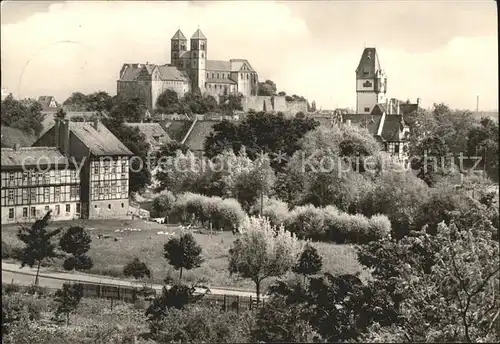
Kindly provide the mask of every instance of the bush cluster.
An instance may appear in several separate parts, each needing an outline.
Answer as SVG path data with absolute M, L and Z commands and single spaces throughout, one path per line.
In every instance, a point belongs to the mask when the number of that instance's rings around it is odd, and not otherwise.
M 240 204 L 234 199 L 229 198 L 225 199 L 218 197 L 209 197 L 202 195 L 190 193 L 184 193 L 178 197 L 175 203 L 173 212 L 178 215 L 186 222 L 193 220 L 201 222 L 202 226 L 207 226 L 210 221 L 213 229 L 230 230 L 236 230 L 241 220 L 245 217 L 245 213 L 242 209 Z
M 341 211 L 331 205 L 324 208 L 317 208 L 311 205 L 297 207 L 291 211 L 285 222 L 285 228 L 295 234 L 300 238 L 333 242 L 340 244 L 346 243 L 365 244 L 369 242 L 381 239 L 390 235 L 391 229 L 391 223 L 385 215 L 375 215 L 369 218 L 359 214 L 352 215 Z

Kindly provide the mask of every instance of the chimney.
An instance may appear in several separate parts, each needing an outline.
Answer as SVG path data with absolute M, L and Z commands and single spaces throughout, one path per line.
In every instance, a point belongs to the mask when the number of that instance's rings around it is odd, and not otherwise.
M 400 115 L 400 102 L 398 99 L 396 102 L 396 114 L 399 115 Z
M 386 114 L 390 114 L 390 103 L 388 98 L 386 98 Z
M 99 130 L 100 122 L 98 118 L 95 118 L 93 122 L 93 126 L 96 131 L 98 131 Z
M 419 108 L 420 104 L 421 99 L 419 98 L 417 98 L 417 105 Z
M 65 119 L 67 120 L 59 120 L 59 124 L 57 130 L 56 138 L 56 142 L 58 142 L 58 146 L 61 151 L 67 156 L 69 156 L 69 145 L 70 131 L 70 127 L 69 120 Z
M 19 151 L 20 147 L 20 144 L 15 144 L 14 146 L 14 150 L 17 151 Z

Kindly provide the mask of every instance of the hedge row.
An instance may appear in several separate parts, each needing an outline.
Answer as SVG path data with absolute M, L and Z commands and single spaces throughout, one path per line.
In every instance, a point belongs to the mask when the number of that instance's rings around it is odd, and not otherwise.
M 225 199 L 218 197 L 208 197 L 203 195 L 190 193 L 185 193 L 178 196 L 174 206 L 173 213 L 181 218 L 185 222 L 199 221 L 205 226 L 212 222 L 212 229 L 232 230 L 236 230 L 241 220 L 245 217 L 245 213 L 242 209 L 240 204 L 236 200 L 231 198 Z
M 389 219 L 384 215 L 375 215 L 370 218 L 358 214 L 352 215 L 342 212 L 333 206 L 329 206 L 325 208 L 317 208 L 311 205 L 297 207 L 291 211 L 285 222 L 285 228 L 290 231 L 296 234 L 299 238 L 333 242 L 340 244 L 347 243 L 365 244 L 369 242 L 381 239 L 390 235 L 391 231 L 391 225 Z

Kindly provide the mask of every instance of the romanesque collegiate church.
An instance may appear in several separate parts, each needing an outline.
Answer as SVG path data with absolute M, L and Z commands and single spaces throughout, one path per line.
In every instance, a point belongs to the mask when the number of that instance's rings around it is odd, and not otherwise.
M 230 59 L 229 61 L 209 60 L 207 39 L 199 28 L 191 37 L 189 46 L 186 38 L 180 28 L 171 39 L 171 59 L 170 64 L 157 65 L 153 64 L 128 63 L 123 65 L 117 85 L 117 94 L 129 97 L 136 96 L 143 97 L 150 110 L 156 108 L 156 100 L 161 93 L 168 89 L 175 90 L 180 98 L 187 92 L 196 92 L 213 95 L 216 99 L 220 96 L 238 92 L 247 97 L 257 95 L 258 85 L 258 75 L 246 59 Z

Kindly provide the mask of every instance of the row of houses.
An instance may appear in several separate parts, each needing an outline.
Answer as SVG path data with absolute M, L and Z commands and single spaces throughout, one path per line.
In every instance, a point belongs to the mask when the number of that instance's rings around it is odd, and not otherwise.
M 66 220 L 78 218 L 91 219 L 129 218 L 129 160 L 133 153 L 98 120 L 91 122 L 71 122 L 67 120 L 57 120 L 55 124 L 48 130 L 30 147 L 21 147 L 17 145 L 12 148 L 1 148 L 1 208 L 1 224 L 32 222 L 51 210 L 54 220 Z

